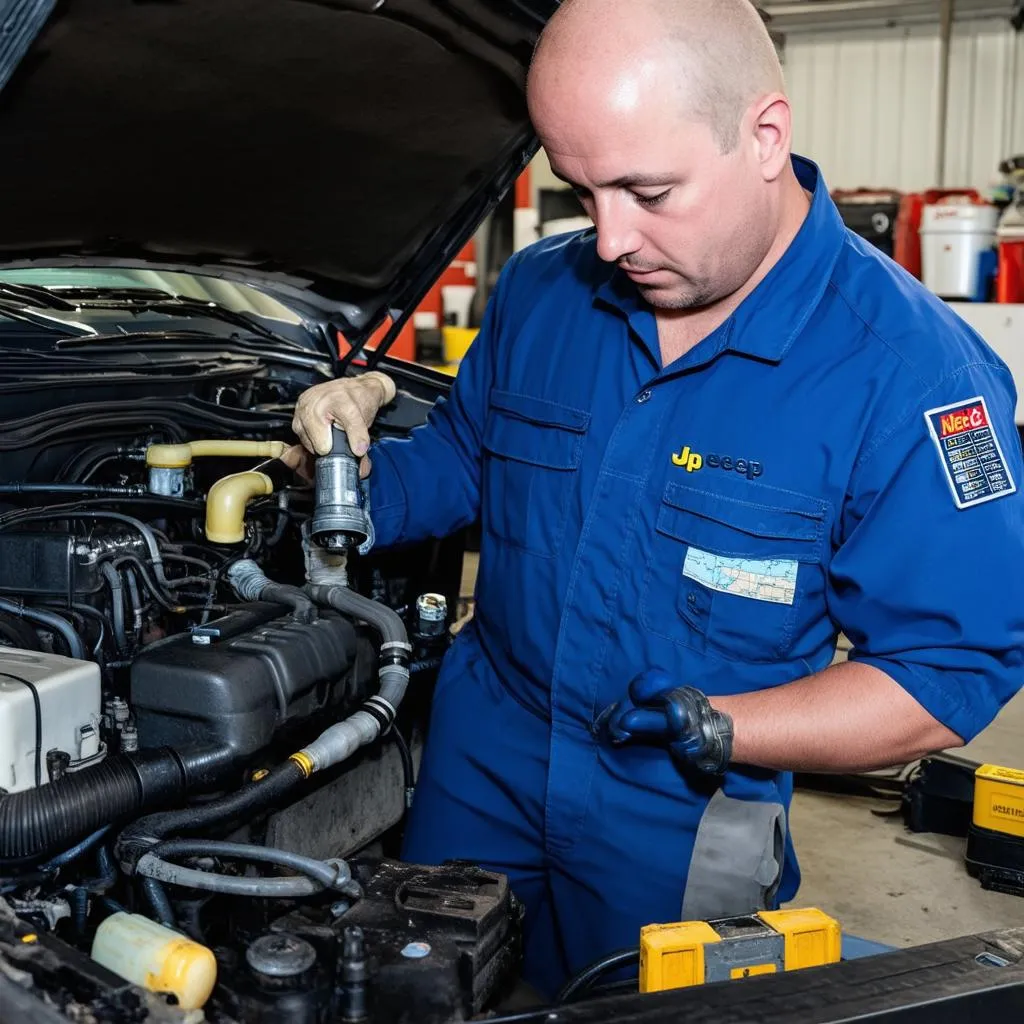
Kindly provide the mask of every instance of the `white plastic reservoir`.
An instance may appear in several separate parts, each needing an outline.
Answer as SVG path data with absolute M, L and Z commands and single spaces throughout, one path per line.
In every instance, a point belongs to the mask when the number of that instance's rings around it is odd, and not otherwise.
M 0 647 L 0 674 L 0 697 L 0 787 L 12 793 L 34 788 L 37 743 L 41 768 L 41 784 L 47 784 L 46 753 L 55 749 L 65 751 L 70 757 L 69 771 L 82 767 L 100 757 L 101 682 L 98 664 L 45 653 Z M 41 718 L 41 736 L 37 737 L 35 700 L 31 688 L 19 680 L 26 680 L 34 686 L 39 699 Z
M 118 912 L 105 919 L 97 930 L 91 952 L 92 958 L 118 975 L 153 992 L 174 994 L 180 1009 L 191 1010 L 202 1007 L 209 998 L 216 982 L 217 964 L 213 953 L 206 947 L 192 940 L 140 915 Z

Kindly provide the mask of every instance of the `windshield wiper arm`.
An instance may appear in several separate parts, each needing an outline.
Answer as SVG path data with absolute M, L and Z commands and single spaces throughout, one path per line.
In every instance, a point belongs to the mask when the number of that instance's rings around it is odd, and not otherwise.
M 13 302 L 2 297 L 2 289 L 0 289 L 0 317 L 29 324 L 35 327 L 43 328 L 49 333 L 64 337 L 88 337 L 95 333 L 88 329 L 25 307 L 20 301 Z
M 154 301 L 146 305 L 149 310 L 173 313 L 177 311 L 186 311 L 193 315 L 204 316 L 237 326 L 242 329 L 276 343 L 281 340 L 274 332 L 262 325 L 258 320 L 246 313 L 233 310 L 211 301 L 175 296 L 167 299 Z
M 48 286 L 0 282 L 0 295 L 39 307 L 61 312 L 82 312 L 88 309 L 123 309 L 130 312 L 149 311 L 205 317 L 234 325 L 246 331 L 277 343 L 281 339 L 252 316 L 240 311 L 232 310 L 211 300 L 191 298 L 148 287 Z
M 124 309 L 130 312 L 161 312 L 171 315 L 178 313 L 190 316 L 201 316 L 231 324 L 251 333 L 276 342 L 282 340 L 257 320 L 243 312 L 232 310 L 211 300 L 193 298 L 151 288 L 82 286 L 55 289 L 50 294 L 54 297 L 61 296 L 60 302 L 70 300 L 76 304 L 66 307 L 73 310 L 91 309 Z
M 194 341 L 205 347 L 220 347 L 231 352 L 270 362 L 286 363 L 311 369 L 330 362 L 322 353 L 302 347 L 286 339 L 273 336 L 274 345 L 269 348 L 253 340 L 229 338 L 194 330 L 126 331 L 116 334 L 93 334 L 82 338 L 62 339 L 54 346 L 59 352 L 81 351 L 93 348 L 100 350 L 122 347 L 137 352 L 156 351 L 164 347 L 180 347 Z
M 18 302 L 22 302 L 34 307 L 54 310 L 64 312 L 76 312 L 76 306 L 55 294 L 46 287 L 2 281 L 0 285 L 0 296 Z

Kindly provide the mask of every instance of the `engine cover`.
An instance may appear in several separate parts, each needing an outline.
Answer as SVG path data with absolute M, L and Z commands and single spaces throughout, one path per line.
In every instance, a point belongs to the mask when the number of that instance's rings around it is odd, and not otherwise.
M 131 666 L 131 702 L 138 729 L 140 747 L 168 746 L 179 749 L 195 746 L 221 746 L 231 758 L 244 758 L 268 746 L 279 729 L 321 712 L 354 704 L 368 693 L 375 669 L 370 645 L 359 641 L 354 623 L 333 612 L 324 612 L 311 625 L 297 622 L 279 605 L 257 602 L 209 623 L 198 632 L 161 641 L 144 651 Z

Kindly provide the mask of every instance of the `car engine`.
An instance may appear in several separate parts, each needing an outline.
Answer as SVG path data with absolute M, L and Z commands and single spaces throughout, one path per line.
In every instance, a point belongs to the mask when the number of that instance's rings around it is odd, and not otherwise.
M 460 536 L 390 551 L 321 549 L 311 537 L 314 487 L 283 463 L 296 396 L 330 372 L 307 348 L 182 336 L 60 342 L 32 352 L 11 344 L 0 355 L 0 806 L 0 999 L 20 1021 L 198 1022 L 457 1021 L 485 1012 L 515 982 L 521 912 L 504 878 L 463 862 L 431 867 L 403 864 L 397 855 L 436 676 L 457 610 L 464 540 Z M 421 421 L 438 385 L 412 370 L 379 430 L 401 435 Z

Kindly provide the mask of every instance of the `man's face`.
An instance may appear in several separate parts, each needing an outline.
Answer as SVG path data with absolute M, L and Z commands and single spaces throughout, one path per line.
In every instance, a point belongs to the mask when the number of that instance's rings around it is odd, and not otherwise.
M 687 309 L 705 306 L 734 293 L 750 278 L 770 249 L 774 215 L 758 164 L 754 134 L 747 129 L 731 152 L 724 155 L 708 124 L 687 120 L 678 96 L 642 99 L 656 90 L 644 89 L 641 73 L 632 87 L 626 82 L 618 96 L 598 96 L 545 73 L 530 93 L 531 115 L 556 175 L 572 185 L 597 229 L 599 256 L 626 272 L 647 301 L 658 309 Z

